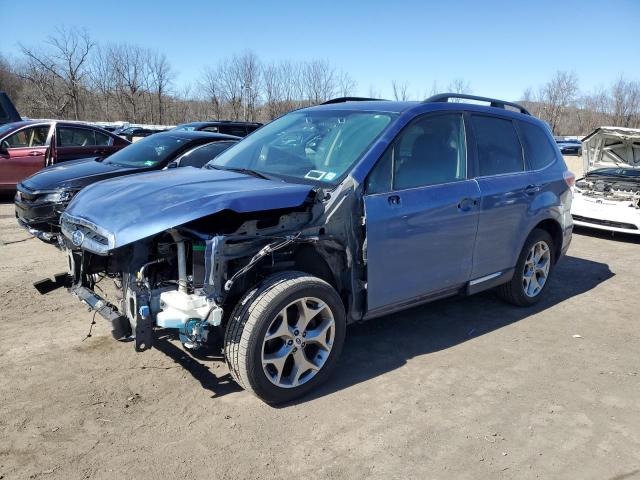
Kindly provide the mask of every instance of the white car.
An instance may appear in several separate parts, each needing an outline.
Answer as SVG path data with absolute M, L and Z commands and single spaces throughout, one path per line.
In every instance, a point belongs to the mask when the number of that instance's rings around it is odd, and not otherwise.
M 582 140 L 583 150 L 583 159 L 586 173 L 584 177 L 577 180 L 574 189 L 574 197 L 571 209 L 574 225 L 610 231 L 640 235 L 640 129 L 616 127 L 600 127 Z

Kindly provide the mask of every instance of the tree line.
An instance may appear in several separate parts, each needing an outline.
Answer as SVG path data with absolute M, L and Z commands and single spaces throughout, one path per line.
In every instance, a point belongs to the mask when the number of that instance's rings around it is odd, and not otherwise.
M 0 57 L 0 89 L 8 92 L 23 115 L 32 118 L 53 118 L 95 121 L 122 121 L 151 124 L 175 124 L 194 120 L 221 119 L 267 122 L 293 109 L 320 103 L 334 97 L 355 95 L 357 85 L 349 74 L 323 59 L 296 62 L 287 60 L 264 62 L 252 50 L 234 54 L 213 65 L 205 65 L 198 80 L 189 85 L 177 85 L 175 70 L 163 52 L 127 43 L 96 43 L 85 30 L 59 28 L 39 46 L 19 44 L 17 58 Z M 584 135 L 598 126 L 606 124 L 640 128 L 640 82 L 619 77 L 610 85 L 586 93 L 580 91 L 577 75 L 571 72 L 559 71 L 546 83 L 536 88 L 526 88 L 520 100 L 532 113 L 547 122 L 556 135 Z M 406 81 L 391 80 L 391 89 L 394 100 L 420 100 L 440 90 L 434 81 L 430 91 L 413 96 Z M 472 93 L 470 82 L 456 78 L 441 90 L 459 93 Z M 369 97 L 381 97 L 374 87 L 369 88 Z

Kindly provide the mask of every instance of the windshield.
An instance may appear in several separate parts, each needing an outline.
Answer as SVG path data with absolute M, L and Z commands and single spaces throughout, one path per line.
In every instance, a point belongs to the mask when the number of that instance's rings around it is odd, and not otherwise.
M 174 155 L 188 144 L 189 140 L 164 134 L 162 135 L 153 135 L 140 140 L 109 156 L 103 163 L 131 167 L 153 167 L 163 163 L 171 159 Z
M 389 124 L 395 115 L 387 113 L 375 112 L 320 110 L 292 112 L 263 127 L 244 140 L 220 155 L 209 164 L 214 167 L 234 169 L 246 169 L 277 176 L 319 182 L 335 183 L 341 179 Z

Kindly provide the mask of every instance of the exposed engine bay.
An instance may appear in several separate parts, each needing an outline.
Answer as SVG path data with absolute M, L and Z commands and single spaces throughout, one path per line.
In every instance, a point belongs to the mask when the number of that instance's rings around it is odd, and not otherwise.
M 636 182 L 631 179 L 614 179 L 591 175 L 592 176 L 588 176 L 578 180 L 575 185 L 576 191 L 586 197 L 599 198 L 604 198 L 615 201 L 625 201 L 630 202 L 640 209 L 640 177 Z
M 576 181 L 571 211 L 575 225 L 611 231 L 635 234 L 640 233 L 640 130 L 620 127 L 600 127 L 583 139 L 583 157 L 586 176 Z
M 353 213 L 353 190 L 349 187 L 347 192 L 336 192 L 332 195 L 314 192 L 302 206 L 291 208 L 242 213 L 224 210 L 117 248 L 105 251 L 96 247 L 107 242 L 89 223 L 65 214 L 61 222 L 61 247 L 68 252 L 71 292 L 112 323 L 114 337 L 121 339 L 134 339 L 136 349 L 140 351 L 152 347 L 154 328 L 177 329 L 182 343 L 188 348 L 196 349 L 221 337 L 226 320 L 241 297 L 262 278 L 279 271 L 297 269 L 312 273 L 336 286 L 346 302 L 352 302 L 351 312 L 357 317 L 362 310 L 363 296 L 353 295 L 352 285 L 358 284 L 362 269 L 350 264 L 359 250 L 362 240 L 357 225 L 352 225 Z M 94 290 L 95 284 L 106 278 L 113 279 L 121 295 L 114 301 L 101 297 Z

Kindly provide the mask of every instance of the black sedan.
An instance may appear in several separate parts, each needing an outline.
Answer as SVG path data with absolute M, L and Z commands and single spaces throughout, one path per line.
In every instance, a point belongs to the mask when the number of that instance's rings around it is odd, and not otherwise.
M 170 131 L 156 134 L 141 140 L 113 154 L 107 158 L 92 158 L 66 162 L 62 164 L 46 168 L 18 184 L 14 203 L 18 223 L 39 239 L 54 244 L 59 232 L 59 217 L 73 196 L 87 185 L 109 178 L 168 168 L 190 166 L 199 168 L 238 141 L 238 137 L 228 135 L 194 131 Z

